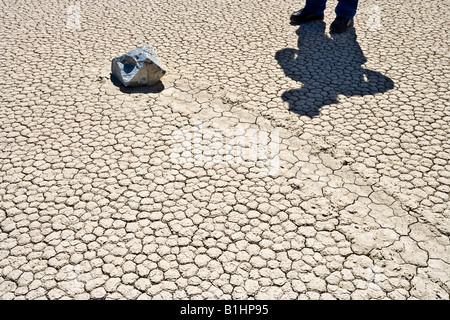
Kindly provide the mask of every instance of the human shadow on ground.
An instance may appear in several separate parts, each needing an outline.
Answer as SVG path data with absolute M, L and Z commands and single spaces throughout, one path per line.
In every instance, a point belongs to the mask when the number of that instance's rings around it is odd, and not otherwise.
M 332 34 L 331 37 L 325 34 L 325 24 L 322 20 L 303 25 L 297 30 L 299 50 L 288 48 L 278 51 L 275 57 L 287 76 L 303 84 L 301 88 L 287 91 L 282 95 L 282 99 L 289 103 L 289 110 L 295 113 L 311 117 L 317 116 L 321 107 L 339 102 L 336 97 L 341 94 L 348 97 L 370 95 L 382 93 L 394 88 L 394 82 L 380 73 L 361 67 L 367 61 L 357 41 L 357 37 L 354 28 L 343 34 Z
M 144 86 L 140 87 L 125 87 L 114 75 L 110 74 L 110 80 L 115 86 L 119 88 L 121 92 L 129 94 L 133 94 L 140 93 L 147 94 L 158 93 L 162 92 L 165 88 L 164 84 L 160 81 L 154 85 L 149 87 Z

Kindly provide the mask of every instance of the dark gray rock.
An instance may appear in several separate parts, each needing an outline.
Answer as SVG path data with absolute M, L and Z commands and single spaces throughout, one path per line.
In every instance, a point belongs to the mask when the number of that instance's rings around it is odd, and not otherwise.
M 152 86 L 159 82 L 161 78 L 166 72 L 165 68 L 153 48 L 149 45 L 143 45 L 143 46 L 136 48 L 121 56 L 113 59 L 111 69 L 112 75 L 118 79 L 125 87 Z

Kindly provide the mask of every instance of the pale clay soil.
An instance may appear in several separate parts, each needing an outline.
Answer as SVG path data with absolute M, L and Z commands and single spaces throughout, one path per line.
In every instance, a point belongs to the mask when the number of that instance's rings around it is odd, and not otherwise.
M 449 299 L 450 285 L 450 155 L 450 121 L 448 12 L 450 1 L 389 0 L 364 0 L 355 19 L 355 32 L 330 37 L 328 27 L 333 20 L 336 1 L 329 0 L 324 23 L 314 22 L 300 28 L 289 25 L 289 15 L 303 6 L 303 1 L 253 0 L 55 1 L 0 0 L 0 250 L 0 299 Z M 122 89 L 109 80 L 111 59 L 145 43 L 154 47 L 169 71 L 158 88 Z M 255 159 L 239 152 L 256 144 L 274 147 Z

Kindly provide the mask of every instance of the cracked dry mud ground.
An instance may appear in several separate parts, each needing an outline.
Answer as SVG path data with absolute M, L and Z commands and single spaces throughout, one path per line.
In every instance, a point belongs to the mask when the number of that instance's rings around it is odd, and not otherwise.
M 449 71 L 448 0 L 435 0 L 432 6 L 419 0 L 362 1 L 356 20 L 357 44 L 346 34 L 329 41 L 328 31 L 336 1 L 329 0 L 323 32 L 319 22 L 300 28 L 288 24 L 289 14 L 302 7 L 303 1 L 253 0 L 81 1 L 81 30 L 67 27 L 67 7 L 76 2 L 0 0 L 0 90 L 0 299 L 422 299 L 450 299 L 450 254 Z M 199 125 L 230 135 L 237 130 L 279 132 L 279 171 L 268 175 L 264 161 L 215 161 L 209 156 L 193 164 L 185 153 L 176 162 L 171 155 L 176 148 L 175 131 L 195 129 Z M 127 90 L 114 86 L 109 79 L 110 59 L 147 42 L 155 47 L 168 69 L 162 90 Z M 381 8 L 381 27 L 373 31 L 367 23 L 374 4 Z M 358 85 L 365 69 L 380 80 Z M 304 62 L 312 55 L 321 61 L 314 70 Z M 310 35 L 319 31 L 323 49 Z M 329 48 L 342 51 L 341 56 L 331 56 Z M 214 140 L 199 143 L 207 150 Z M 348 57 L 361 58 L 345 66 Z

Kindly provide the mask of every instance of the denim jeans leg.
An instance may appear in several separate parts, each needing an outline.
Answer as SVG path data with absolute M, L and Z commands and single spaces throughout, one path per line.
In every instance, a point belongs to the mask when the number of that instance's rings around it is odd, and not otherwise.
M 327 0 L 306 0 L 306 4 L 305 9 L 309 12 L 314 15 L 320 15 L 324 13 L 326 6 L 326 4 Z
M 340 17 L 344 17 L 352 20 L 356 13 L 358 4 L 358 0 L 339 0 L 338 4 L 335 10 L 337 16 Z

